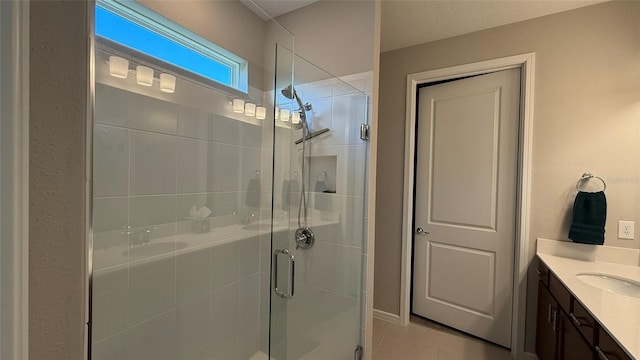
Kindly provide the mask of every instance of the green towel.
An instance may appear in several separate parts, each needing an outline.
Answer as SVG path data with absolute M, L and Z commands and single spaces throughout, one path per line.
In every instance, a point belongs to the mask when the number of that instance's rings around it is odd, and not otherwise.
M 604 239 L 607 205 L 604 191 L 598 192 L 578 192 L 574 201 L 572 222 L 571 223 L 569 233 L 569 238 L 577 243 L 600 245 L 604 244 Z

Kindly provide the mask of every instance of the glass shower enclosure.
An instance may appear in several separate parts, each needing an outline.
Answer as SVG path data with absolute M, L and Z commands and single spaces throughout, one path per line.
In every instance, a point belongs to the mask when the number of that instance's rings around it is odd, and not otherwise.
M 362 294 L 364 247 L 364 206 L 366 143 L 361 137 L 361 126 L 367 123 L 367 98 L 362 92 L 343 82 L 278 44 L 277 53 L 275 104 L 279 112 L 274 125 L 272 244 L 271 341 L 271 356 L 278 359 L 353 359 L 361 341 L 363 299 Z
M 361 139 L 361 126 L 367 123 L 368 96 L 295 54 L 294 36 L 251 4 L 234 1 L 168 2 L 140 1 L 162 24 L 176 23 L 247 60 L 246 89 L 233 89 L 133 49 L 101 38 L 96 38 L 93 138 L 93 193 L 92 218 L 90 359 L 240 359 L 354 359 L 364 341 L 363 298 L 364 234 L 367 142 Z M 217 38 L 211 26 L 255 26 L 259 31 L 244 32 L 253 38 Z M 114 77 L 111 65 L 126 59 L 126 77 Z M 163 73 L 175 77 L 174 92 L 162 91 Z M 208 12 L 227 19 L 224 25 L 194 15 Z M 142 85 L 138 74 L 152 68 L 151 86 Z M 247 51 L 242 42 L 260 46 L 259 51 Z

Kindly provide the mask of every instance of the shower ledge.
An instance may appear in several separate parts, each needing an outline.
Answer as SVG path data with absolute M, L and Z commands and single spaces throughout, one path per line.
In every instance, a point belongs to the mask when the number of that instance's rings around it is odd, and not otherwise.
M 198 251 L 233 242 L 269 234 L 270 230 L 269 224 L 263 222 L 264 226 L 258 229 L 252 228 L 247 230 L 245 225 L 238 224 L 215 228 L 211 232 L 202 234 L 187 233 L 155 239 L 144 245 L 136 245 L 139 247 L 168 243 L 181 243 L 186 245 L 183 248 L 153 256 L 143 257 L 136 259 L 127 261 L 127 251 L 128 247 L 124 245 L 111 247 L 103 250 L 99 250 L 101 259 L 106 262 L 105 257 L 111 263 L 117 263 L 119 264 L 94 270 L 94 274 L 102 274 L 127 268 L 133 266 L 140 265 L 169 258 L 181 254 Z M 310 223 L 315 227 L 340 224 L 338 220 L 330 220 L 311 218 Z M 296 224 L 292 222 L 290 228 L 275 225 L 274 230 L 276 232 L 286 231 L 288 229 L 295 229 Z

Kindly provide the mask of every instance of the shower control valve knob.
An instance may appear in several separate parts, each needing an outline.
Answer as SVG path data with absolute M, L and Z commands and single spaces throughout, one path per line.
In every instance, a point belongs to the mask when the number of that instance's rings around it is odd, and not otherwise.
M 315 237 L 312 231 L 309 227 L 302 227 L 297 229 L 295 235 L 296 249 L 308 249 L 313 246 L 315 241 Z

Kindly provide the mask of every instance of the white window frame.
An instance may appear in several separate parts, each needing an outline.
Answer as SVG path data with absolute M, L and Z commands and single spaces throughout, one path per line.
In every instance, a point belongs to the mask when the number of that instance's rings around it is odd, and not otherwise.
M 142 5 L 133 0 L 97 0 L 96 5 L 139 25 L 160 35 L 185 47 L 195 51 L 213 60 L 231 68 L 231 87 L 246 93 L 248 92 L 248 62 L 241 57 L 213 43 L 209 40 L 170 20 Z M 219 81 L 213 78 L 206 77 L 213 81 Z M 164 62 L 164 58 L 159 60 Z M 205 77 L 198 74 L 196 74 L 201 77 Z

